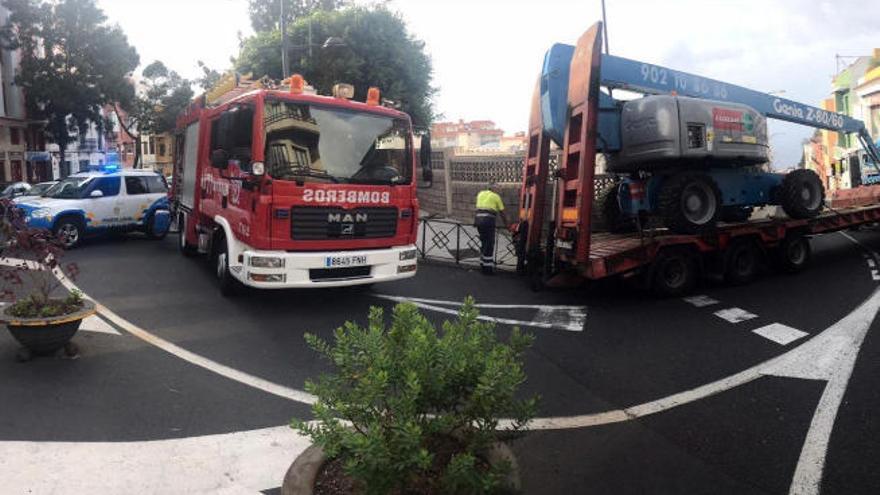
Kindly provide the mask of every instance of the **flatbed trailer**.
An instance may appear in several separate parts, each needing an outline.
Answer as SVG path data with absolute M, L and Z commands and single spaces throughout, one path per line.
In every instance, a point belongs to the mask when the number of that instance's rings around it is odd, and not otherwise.
M 588 263 L 582 266 L 580 275 L 588 279 L 595 280 L 618 275 L 635 274 L 646 267 L 650 267 L 664 249 L 682 249 L 703 255 L 722 254 L 734 243 L 748 240 L 765 253 L 771 255 L 788 239 L 830 233 L 872 223 L 880 222 L 880 205 L 824 211 L 820 216 L 809 220 L 796 220 L 776 218 L 769 218 L 734 224 L 723 224 L 711 235 L 672 235 L 663 230 L 647 230 L 640 233 L 619 234 L 603 232 L 593 233 Z M 803 263 L 798 266 L 791 266 L 792 269 L 802 269 L 807 263 Z
M 637 232 L 625 234 L 606 232 L 593 221 L 596 194 L 606 180 L 596 176 L 596 155 L 608 143 L 597 115 L 608 110 L 608 96 L 601 93 L 601 87 L 660 93 L 668 90 L 692 97 L 710 97 L 748 102 L 768 117 L 836 131 L 856 134 L 875 163 L 880 163 L 880 155 L 861 121 L 732 85 L 601 53 L 601 22 L 586 31 L 571 50 L 569 74 L 551 70 L 554 51 L 548 52 L 542 77 L 538 79 L 532 99 L 517 231 L 518 272 L 529 275 L 534 285 L 560 286 L 615 276 L 636 277 L 662 295 L 674 295 L 688 292 L 702 273 L 720 273 L 729 283 L 746 283 L 756 276 L 764 259 L 770 258 L 789 273 L 801 270 L 811 261 L 810 237 L 880 221 L 880 186 L 865 186 L 837 193 L 817 216 L 803 219 L 767 218 L 735 223 L 719 223 L 716 228 L 699 234 L 675 234 L 666 229 L 648 228 L 650 223 L 638 226 Z M 553 77 L 568 77 L 566 101 L 557 101 L 543 89 L 554 84 Z M 551 151 L 553 142 L 562 149 L 556 168 L 551 167 Z M 550 114 L 564 104 L 564 116 Z M 630 185 L 629 195 L 645 194 Z

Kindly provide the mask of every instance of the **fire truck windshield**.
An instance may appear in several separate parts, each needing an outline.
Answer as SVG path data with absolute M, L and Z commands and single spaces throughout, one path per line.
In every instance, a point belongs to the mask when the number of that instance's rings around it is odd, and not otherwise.
M 267 100 L 264 115 L 264 130 L 266 137 L 265 161 L 267 173 L 275 179 L 309 182 L 323 182 L 369 184 L 410 184 L 412 172 L 412 148 L 410 126 L 406 120 L 368 113 L 355 112 L 314 105 L 273 100 Z

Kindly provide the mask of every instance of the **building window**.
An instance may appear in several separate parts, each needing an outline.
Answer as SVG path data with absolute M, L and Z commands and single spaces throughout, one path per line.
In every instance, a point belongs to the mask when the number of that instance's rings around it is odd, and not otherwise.
M 12 145 L 16 145 L 20 144 L 20 131 L 18 128 L 12 127 L 10 129 L 10 141 Z
M 159 155 L 164 157 L 166 154 L 166 146 L 164 142 L 160 142 L 159 145 Z
M 153 155 L 154 153 L 155 155 L 155 139 L 154 137 L 150 137 L 149 140 L 149 154 Z

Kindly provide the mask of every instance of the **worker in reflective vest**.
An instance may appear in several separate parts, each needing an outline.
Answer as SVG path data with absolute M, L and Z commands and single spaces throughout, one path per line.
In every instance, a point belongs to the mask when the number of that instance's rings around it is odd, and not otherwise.
M 495 241 L 496 215 L 500 215 L 504 225 L 508 225 L 504 210 L 504 205 L 500 195 L 500 187 L 494 182 L 490 182 L 488 188 L 479 192 L 476 199 L 475 225 L 478 231 L 481 243 L 481 269 L 483 274 L 491 275 L 494 271 L 495 262 L 494 257 Z

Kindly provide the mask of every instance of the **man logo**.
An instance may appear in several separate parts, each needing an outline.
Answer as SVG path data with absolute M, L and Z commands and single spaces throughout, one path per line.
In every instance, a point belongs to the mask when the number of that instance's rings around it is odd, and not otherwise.
M 348 223 L 347 224 L 343 224 L 341 230 L 341 235 L 353 235 L 354 233 L 354 224 Z
M 328 213 L 328 223 L 342 223 L 346 224 L 361 223 L 366 223 L 368 219 L 368 215 L 365 213 Z

